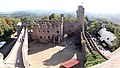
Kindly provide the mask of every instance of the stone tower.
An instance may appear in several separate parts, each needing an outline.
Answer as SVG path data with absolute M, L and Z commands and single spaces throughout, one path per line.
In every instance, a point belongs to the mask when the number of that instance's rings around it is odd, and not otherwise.
M 80 25 L 80 30 L 84 30 L 84 10 L 83 6 L 78 6 L 77 15 L 77 20 Z
M 64 31 L 64 27 L 63 29 L 64 23 L 64 15 L 62 13 L 60 16 L 61 28 L 61 40 L 63 39 Z

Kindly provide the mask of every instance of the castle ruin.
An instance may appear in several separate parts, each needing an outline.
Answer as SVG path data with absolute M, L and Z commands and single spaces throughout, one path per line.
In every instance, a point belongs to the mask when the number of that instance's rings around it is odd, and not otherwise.
M 38 21 L 38 24 L 36 24 L 32 27 L 32 31 L 31 36 L 32 40 L 39 40 L 41 42 L 47 42 L 60 43 L 63 39 L 64 34 L 68 34 L 78 32 L 82 31 L 80 30 L 85 28 L 83 28 L 84 22 L 84 10 L 83 6 L 78 6 L 78 10 L 76 11 L 77 15 L 77 21 L 65 22 L 64 21 L 64 16 L 65 15 L 61 14 L 61 17 L 59 21 L 55 22 L 56 21 L 44 20 Z

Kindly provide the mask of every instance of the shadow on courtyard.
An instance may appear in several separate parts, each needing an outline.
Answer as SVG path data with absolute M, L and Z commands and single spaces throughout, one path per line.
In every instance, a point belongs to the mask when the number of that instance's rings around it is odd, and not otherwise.
M 77 52 L 76 47 L 75 45 L 74 47 L 74 42 L 73 44 L 69 45 L 71 44 L 66 44 L 64 49 L 61 50 L 51 56 L 52 57 L 48 59 L 43 62 L 44 65 L 49 66 L 54 66 L 66 61 L 69 60 L 74 56 L 75 52 Z M 71 39 L 73 39 L 72 37 Z
M 28 54 L 29 55 L 34 54 L 45 50 L 56 46 L 56 44 L 50 43 L 38 43 L 30 42 L 29 45 L 28 51 L 29 49 Z
M 83 53 L 84 52 L 80 52 L 76 50 L 77 51 L 73 50 L 69 51 L 71 50 L 67 51 L 68 50 L 61 50 L 63 51 L 60 51 L 54 54 L 54 56 L 53 54 L 51 58 L 44 61 L 43 64 L 47 66 L 54 66 L 62 63 L 69 60 L 74 57 L 75 59 L 75 56 L 74 56 L 76 52 L 76 57 L 79 61 L 80 59 L 80 63 L 77 68 L 84 68 L 85 56 Z
M 73 36 L 75 37 L 70 37 L 67 41 L 64 49 L 52 55 L 51 58 L 48 59 L 43 62 L 44 65 L 49 66 L 54 66 L 64 62 L 71 59 L 71 57 L 72 59 L 74 55 L 76 52 L 76 57 L 79 61 L 80 60 L 81 63 L 79 64 L 78 68 L 84 68 L 85 57 L 84 52 L 80 49 L 82 48 L 78 46 L 81 46 L 81 43 L 79 43 L 79 45 L 74 44 L 77 42 L 80 42 L 80 38 L 77 36 Z M 76 40 L 78 41 L 75 41 Z M 72 42 L 72 43 L 71 44 L 71 42 Z M 74 56 L 74 58 L 75 58 L 75 57 Z
M 64 51 L 60 51 L 58 52 L 53 55 L 52 56 L 51 58 L 44 61 L 43 64 L 47 66 L 54 66 L 66 61 L 71 59 L 74 55 L 75 52 Z

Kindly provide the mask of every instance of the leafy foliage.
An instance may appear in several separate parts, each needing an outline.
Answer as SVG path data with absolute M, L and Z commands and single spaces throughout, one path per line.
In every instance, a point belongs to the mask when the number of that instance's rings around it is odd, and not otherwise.
M 64 21 L 68 22 L 72 21 L 76 21 L 76 20 L 75 16 L 74 18 L 72 14 L 68 14 L 64 17 Z
M 87 27 L 87 30 L 93 35 L 97 32 L 100 26 L 99 22 L 96 20 L 96 21 L 91 24 L 91 25 Z
M 15 27 L 16 25 L 19 21 L 19 19 L 17 19 L 10 17 L 0 17 L 0 37 L 3 37 L 11 35 L 14 31 L 15 33 Z
M 114 47 L 113 45 L 113 50 L 118 49 L 116 48 L 120 47 L 120 26 L 119 26 L 117 27 L 116 27 L 114 31 L 115 31 L 116 38 L 113 43 Z
M 60 16 L 54 13 L 53 13 L 49 16 L 49 20 L 58 21 L 60 17 Z
M 113 22 L 109 21 L 104 21 L 105 27 L 107 30 L 113 33 L 114 33 L 115 27 L 119 26 Z
M 101 63 L 105 61 L 105 59 L 104 59 L 96 52 L 94 50 L 92 55 L 90 52 L 87 54 L 87 61 L 85 65 L 87 67 L 88 67 Z
M 45 16 L 41 19 L 43 20 L 47 20 L 46 19 L 50 20 L 55 21 L 59 21 L 60 19 L 60 15 L 54 13 L 53 12 L 50 16 Z M 76 18 L 71 14 L 66 14 L 64 18 L 64 20 L 65 22 L 76 21 Z M 49 17 L 49 19 L 47 18 Z
M 49 20 L 49 16 L 45 16 L 41 19 L 44 20 Z
M 21 22 L 22 22 L 24 26 L 27 26 L 35 24 L 34 20 L 30 18 L 24 17 L 25 18 L 21 18 Z

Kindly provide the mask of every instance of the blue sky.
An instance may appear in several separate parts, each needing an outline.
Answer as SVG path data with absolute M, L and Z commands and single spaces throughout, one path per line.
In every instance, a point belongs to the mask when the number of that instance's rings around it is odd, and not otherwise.
M 97 13 L 120 13 L 120 0 L 7 0 L 0 0 L 0 12 L 8 12 L 15 11 L 30 10 L 63 10 L 70 11 L 74 11 L 76 10 L 78 5 L 82 5 L 85 6 L 84 7 L 86 12 Z M 83 1 L 83 4 L 82 3 L 82 1 Z

